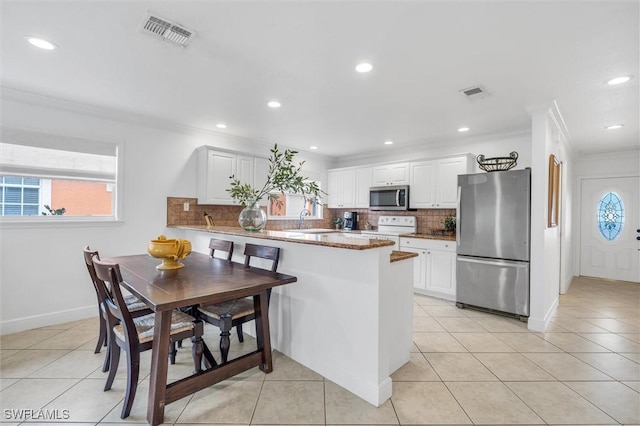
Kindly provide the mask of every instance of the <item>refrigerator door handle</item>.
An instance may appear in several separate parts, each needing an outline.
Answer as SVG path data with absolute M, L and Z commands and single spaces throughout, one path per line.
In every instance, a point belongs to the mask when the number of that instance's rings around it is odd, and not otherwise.
M 460 223 L 461 198 L 461 189 L 462 189 L 459 185 L 457 188 L 457 198 L 456 219 L 456 244 L 459 248 L 461 241 L 462 241 L 460 232 L 461 228 Z
M 474 263 L 483 264 L 488 264 L 496 266 L 504 266 L 508 267 L 519 266 L 524 266 L 529 264 L 529 262 L 520 261 L 516 261 L 496 259 L 490 259 L 484 258 L 482 259 L 472 258 L 464 256 L 458 256 L 458 260 L 462 262 Z
M 400 205 L 400 192 L 401 190 L 399 189 L 397 190 L 396 191 L 396 206 L 399 207 Z

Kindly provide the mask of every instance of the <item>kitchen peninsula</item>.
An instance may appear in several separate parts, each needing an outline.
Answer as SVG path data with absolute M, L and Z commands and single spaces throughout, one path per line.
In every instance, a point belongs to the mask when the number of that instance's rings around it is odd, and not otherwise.
M 409 361 L 412 340 L 413 280 L 413 262 L 403 260 L 412 258 L 415 254 L 398 252 L 392 241 L 363 238 L 357 234 L 337 233 L 309 233 L 278 231 L 246 232 L 239 227 L 171 226 L 177 235 L 171 235 L 191 240 L 194 251 L 207 253 L 209 241 L 211 237 L 235 241 L 233 261 L 242 262 L 244 245 L 248 243 L 271 245 L 282 248 L 278 271 L 298 277 L 297 285 L 274 288 L 270 304 L 271 341 L 274 348 L 378 407 L 393 395 L 390 374 Z

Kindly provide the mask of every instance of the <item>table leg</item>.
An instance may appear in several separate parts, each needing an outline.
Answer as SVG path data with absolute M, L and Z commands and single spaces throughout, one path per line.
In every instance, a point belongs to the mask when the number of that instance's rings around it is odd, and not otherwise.
M 262 354 L 262 363 L 259 368 L 266 373 L 270 373 L 273 369 L 272 362 L 272 356 L 270 340 L 270 331 L 268 314 L 269 308 L 268 292 L 265 290 L 258 295 L 254 297 L 254 303 L 256 330 L 257 345 Z
M 166 388 L 168 364 L 168 357 L 170 338 L 170 330 L 172 313 L 169 309 L 168 311 L 159 311 L 155 313 L 155 322 L 151 364 L 149 395 L 147 411 L 147 420 L 150 425 L 155 426 L 162 423 L 164 419 L 164 415 Z

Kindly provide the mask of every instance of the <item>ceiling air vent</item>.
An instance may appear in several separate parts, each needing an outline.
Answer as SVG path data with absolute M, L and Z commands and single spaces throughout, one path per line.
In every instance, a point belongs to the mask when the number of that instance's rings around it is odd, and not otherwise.
M 161 39 L 174 45 L 181 46 L 186 46 L 194 36 L 195 32 L 177 24 L 170 22 L 166 19 L 155 16 L 149 13 L 145 17 L 141 26 L 141 32 Z
M 482 99 L 486 98 L 490 96 L 480 85 L 476 85 L 478 86 L 474 86 L 461 90 L 460 89 L 460 93 L 467 97 L 467 98 L 471 100 Z

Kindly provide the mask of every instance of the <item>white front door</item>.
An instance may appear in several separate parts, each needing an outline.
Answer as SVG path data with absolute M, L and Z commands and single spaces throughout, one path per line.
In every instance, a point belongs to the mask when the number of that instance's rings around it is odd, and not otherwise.
M 636 239 L 640 236 L 640 213 L 639 209 L 640 177 L 583 179 L 581 191 L 580 275 L 610 279 L 638 282 L 640 278 L 640 241 Z

